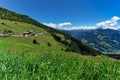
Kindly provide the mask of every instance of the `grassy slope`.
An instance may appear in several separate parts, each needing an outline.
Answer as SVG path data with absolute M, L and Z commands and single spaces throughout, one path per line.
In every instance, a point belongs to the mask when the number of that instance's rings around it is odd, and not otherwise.
M 4 30 L 11 30 L 16 34 L 24 34 L 22 33 L 29 30 L 33 30 L 44 34 L 39 34 L 38 36 L 22 37 L 0 37 L 0 49 L 5 49 L 10 50 L 8 49 L 14 50 L 12 49 L 17 50 L 15 49 L 20 50 L 25 50 L 23 49 L 28 50 L 29 48 L 29 50 L 33 48 L 33 49 L 37 51 L 38 49 L 39 51 L 38 47 L 39 48 L 41 49 L 41 45 L 43 47 L 47 47 L 49 41 L 51 43 L 51 47 L 54 47 L 56 49 L 57 47 L 59 51 L 60 50 L 63 48 L 64 50 L 65 46 L 58 42 L 54 40 L 54 38 L 47 32 L 43 29 L 38 27 L 36 27 L 36 26 L 21 22 L 18 22 L 6 20 L 2 20 L 5 24 L 6 25 L 0 24 L 0 33 L 3 33 Z M 40 45 L 35 45 L 31 42 L 35 39 L 36 39 Z
M 34 54 L 29 53 L 15 54 L 10 54 L 9 52 L 1 51 L 0 52 L 0 79 L 3 80 L 118 80 L 120 79 L 120 75 L 119 71 L 120 69 L 120 62 L 107 58 L 103 56 L 94 57 L 94 58 L 90 56 L 83 56 L 76 54 L 71 54 L 57 53 L 53 53 L 49 52 L 38 54 L 34 53 Z
M 9 20 L 4 20 L 4 19 L 1 19 L 0 21 L 2 21 L 4 24 L 0 24 L 0 31 L 2 33 L 4 30 L 10 30 L 13 31 L 14 33 L 16 33 L 16 34 L 23 34 L 23 32 L 29 31 L 28 30 L 34 30 L 38 32 L 46 32 L 44 29 L 41 28 L 39 28 L 33 25 L 30 25 L 31 24 L 23 23 L 23 22 L 9 21 Z M 4 25 L 5 24 L 5 25 Z

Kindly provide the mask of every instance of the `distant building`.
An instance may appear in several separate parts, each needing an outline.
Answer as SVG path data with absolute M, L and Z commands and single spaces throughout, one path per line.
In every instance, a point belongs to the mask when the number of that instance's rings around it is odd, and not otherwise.
M 27 31 L 29 32 L 24 32 L 23 35 L 24 37 L 31 36 L 37 36 L 37 32 L 31 31 Z

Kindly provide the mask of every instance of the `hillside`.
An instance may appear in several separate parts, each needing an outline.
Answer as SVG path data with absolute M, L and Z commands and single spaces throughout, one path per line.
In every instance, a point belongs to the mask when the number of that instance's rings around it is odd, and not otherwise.
M 72 35 L 78 39 L 92 47 L 93 47 L 93 48 L 105 53 L 119 53 L 120 51 L 120 31 L 109 29 L 98 29 L 94 30 L 80 30 L 66 31 L 67 33 Z
M 12 34 L 21 35 L 25 32 L 31 30 L 42 34 L 38 34 L 38 36 L 22 37 L 17 36 L 3 37 L 0 38 L 1 41 L 0 42 L 4 44 L 1 44 L 1 45 L 6 47 L 3 49 L 9 49 L 10 47 L 10 50 L 15 49 L 20 49 L 19 47 L 15 47 L 20 45 L 22 47 L 20 48 L 27 46 L 32 47 L 26 50 L 27 51 L 32 50 L 32 48 L 36 50 L 38 50 L 38 49 L 42 47 L 40 46 L 47 47 L 45 46 L 50 47 L 54 49 L 62 50 L 68 52 L 76 52 L 81 54 L 92 55 L 98 55 L 99 53 L 99 52 L 93 49 L 88 47 L 85 45 L 80 41 L 72 37 L 71 36 L 64 33 L 55 29 L 45 26 L 29 17 L 25 15 L 18 14 L 16 13 L 3 8 L 0 8 L 0 19 L 1 17 L 0 24 L 0 33 L 3 34 L 1 33 L 7 34 L 11 34 L 12 31 Z M 35 39 L 39 45 L 36 44 L 33 44 L 33 40 Z M 7 42 L 7 46 L 6 44 Z M 32 46 L 34 45 L 34 47 Z M 2 46 L 1 48 L 3 48 Z M 26 46 L 23 46 L 24 45 Z M 36 48 L 37 46 L 37 49 Z

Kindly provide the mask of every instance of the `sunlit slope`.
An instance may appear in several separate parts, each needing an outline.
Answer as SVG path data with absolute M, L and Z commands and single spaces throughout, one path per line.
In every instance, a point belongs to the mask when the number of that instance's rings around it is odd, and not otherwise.
M 22 22 L 12 21 L 8 20 L 0 19 L 0 23 L 1 21 L 0 26 L 0 33 L 2 33 L 6 30 L 10 30 L 14 32 L 16 34 L 24 34 L 22 33 L 30 30 L 33 30 L 37 32 L 43 32 L 41 33 L 45 32 L 45 30 L 41 28 L 39 28 L 33 25 Z
M 15 43 L 13 42 L 17 43 L 21 43 L 29 45 L 33 44 L 33 40 L 36 40 L 39 45 L 43 46 L 47 46 L 55 48 L 63 51 L 70 52 L 75 52 L 88 55 L 96 55 L 100 54 L 99 52 L 85 45 L 80 41 L 60 31 L 49 27 L 44 25 L 33 19 L 28 16 L 19 14 L 8 10 L 3 8 L 0 8 L 0 32 L 1 34 L 7 32 L 13 32 L 13 33 L 18 35 L 18 34 L 22 35 L 24 31 L 25 32 L 31 30 L 39 33 L 38 36 L 21 37 L 20 36 L 14 37 L 7 37 L 3 38 L 3 37 L 0 38 L 2 42 L 3 41 L 10 42 Z
M 11 37 L 13 36 L 7 37 L 0 37 L 1 44 L 4 44 L 0 46 L 2 47 L 0 48 L 5 48 L 3 47 L 7 45 L 7 43 L 9 44 L 7 48 L 15 48 L 17 47 L 13 47 L 17 45 L 18 46 L 20 45 L 22 48 L 22 44 L 24 48 L 24 45 L 31 46 L 31 48 L 33 44 L 34 46 L 33 41 L 35 38 L 39 44 L 39 45 L 44 46 L 48 46 L 48 43 L 52 44 L 51 45 L 51 47 L 53 47 L 57 48 L 61 50 L 63 48 L 64 50 L 65 46 L 61 44 L 62 43 L 56 41 L 48 32 L 43 29 L 30 24 L 25 23 L 21 22 L 18 22 L 6 20 L 0 20 L 5 24 L 0 24 L 0 34 L 3 34 L 4 31 L 6 31 L 10 30 L 14 32 L 14 34 L 22 35 L 23 33 L 30 30 L 35 31 L 39 33 L 41 33 L 36 36 L 31 36 L 27 37 L 19 36 L 13 37 L 15 36 Z M 36 43 L 35 47 L 38 46 Z

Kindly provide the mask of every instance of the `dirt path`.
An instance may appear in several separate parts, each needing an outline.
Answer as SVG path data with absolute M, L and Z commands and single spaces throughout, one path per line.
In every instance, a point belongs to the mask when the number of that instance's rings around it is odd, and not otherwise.
M 4 34 L 0 33 L 0 37 L 10 36 L 19 37 L 24 37 L 23 34 L 11 34 L 13 35 L 8 34 Z M 41 32 L 39 33 L 36 34 L 38 35 L 42 35 L 46 33 Z

